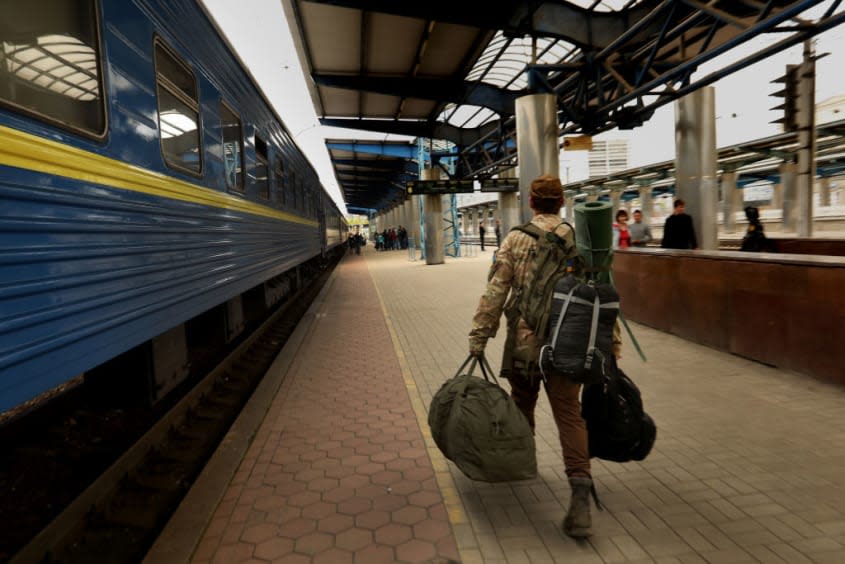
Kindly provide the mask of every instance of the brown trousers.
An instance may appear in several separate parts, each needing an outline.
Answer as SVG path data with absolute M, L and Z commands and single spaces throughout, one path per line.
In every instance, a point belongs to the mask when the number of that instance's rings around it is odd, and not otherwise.
M 567 477 L 590 477 L 590 462 L 586 424 L 581 415 L 580 393 L 581 385 L 559 376 L 550 376 L 544 384 L 558 431 Z M 542 378 L 538 371 L 532 370 L 527 374 L 516 365 L 508 378 L 511 385 L 511 396 L 516 404 L 527 418 L 533 431 L 535 427 L 534 411 L 538 399 L 540 383 Z

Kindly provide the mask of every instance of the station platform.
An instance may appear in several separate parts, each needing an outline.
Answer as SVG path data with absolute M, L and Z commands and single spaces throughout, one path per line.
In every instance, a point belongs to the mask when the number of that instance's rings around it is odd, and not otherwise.
M 495 485 L 471 481 L 441 455 L 428 432 L 427 409 L 430 399 L 466 356 L 470 321 L 484 285 L 492 250 L 433 266 L 410 260 L 406 251 L 375 252 L 369 244 L 361 256 L 348 255 L 339 265 L 219 449 L 144 562 L 376 563 L 380 562 L 555 563 L 845 562 L 845 389 L 701 346 L 641 325 L 631 325 L 649 360 L 644 363 L 626 341 L 621 366 L 642 390 L 645 408 L 659 426 L 656 444 L 646 461 L 621 464 L 593 460 L 593 477 L 605 511 L 593 509 L 594 537 L 576 543 L 559 529 L 570 498 L 556 431 L 544 393 L 537 407 L 537 479 Z M 505 335 L 488 343 L 488 354 L 496 370 Z

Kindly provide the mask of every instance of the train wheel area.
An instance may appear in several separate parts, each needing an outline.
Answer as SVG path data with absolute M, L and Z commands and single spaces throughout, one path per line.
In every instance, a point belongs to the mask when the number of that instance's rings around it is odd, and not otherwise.
M 140 558 L 183 496 L 335 266 L 344 251 L 341 247 L 277 277 L 78 377 L 62 390 L 57 390 L 9 416 L 0 428 L 4 449 L 0 463 L 0 481 L 5 497 L 0 509 L 0 524 L 4 532 L 0 546 L 0 561 L 14 556 L 13 561 L 97 561 L 107 556 L 110 561 L 135 561 Z M 230 322 L 235 311 L 238 324 Z

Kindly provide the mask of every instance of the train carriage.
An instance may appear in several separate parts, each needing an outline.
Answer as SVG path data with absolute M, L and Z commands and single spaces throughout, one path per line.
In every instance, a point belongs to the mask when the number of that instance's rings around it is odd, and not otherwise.
M 0 8 L 0 241 L 0 411 L 7 410 L 132 349 L 168 335 L 185 349 L 184 323 L 215 308 L 224 310 L 229 332 L 236 332 L 244 295 L 262 288 L 269 305 L 275 295 L 269 288 L 307 261 L 323 256 L 346 240 L 345 220 L 319 182 L 317 174 L 201 6 L 191 0 L 6 0 Z M 175 383 L 184 373 L 185 352 L 155 365 Z M 173 386 L 159 383 L 158 396 Z

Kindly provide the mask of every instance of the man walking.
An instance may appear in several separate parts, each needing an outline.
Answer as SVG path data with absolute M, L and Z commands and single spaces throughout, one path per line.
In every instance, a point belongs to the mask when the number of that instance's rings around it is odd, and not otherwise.
M 536 335 L 516 310 L 517 296 L 525 287 L 537 244 L 532 236 L 522 231 L 512 230 L 505 237 L 490 268 L 486 290 L 481 298 L 473 319 L 469 340 L 470 354 L 480 356 L 484 350 L 488 339 L 496 335 L 503 311 L 508 321 L 504 360 L 502 364 L 502 376 L 509 379 L 514 401 L 527 418 L 533 430 L 535 423 L 534 412 L 542 379 L 537 366 L 541 336 Z M 559 375 L 550 375 L 544 382 L 561 443 L 565 468 L 572 492 L 569 509 L 563 523 L 565 533 L 574 537 L 586 537 L 592 533 L 589 496 L 592 485 L 587 430 L 580 413 L 580 385 Z M 531 183 L 529 205 L 533 212 L 531 223 L 545 231 L 553 233 L 566 242 L 569 253 L 566 260 L 576 272 L 580 267 L 572 229 L 560 219 L 559 212 L 563 202 L 563 190 L 559 179 L 545 174 Z M 619 343 L 614 343 L 614 353 L 618 353 Z
M 634 223 L 628 226 L 629 230 L 632 246 L 637 247 L 645 247 L 653 238 L 651 233 L 650 226 L 642 222 L 642 212 L 639 210 L 635 210 L 633 214 Z
M 679 249 L 698 249 L 697 242 L 691 216 L 685 213 L 685 202 L 681 198 L 674 201 L 674 212 L 665 220 L 663 238 L 661 244 L 662 248 Z
M 481 251 L 484 251 L 485 249 L 484 239 L 486 231 L 484 224 L 485 219 L 482 218 L 479 223 L 479 227 L 480 245 Z

